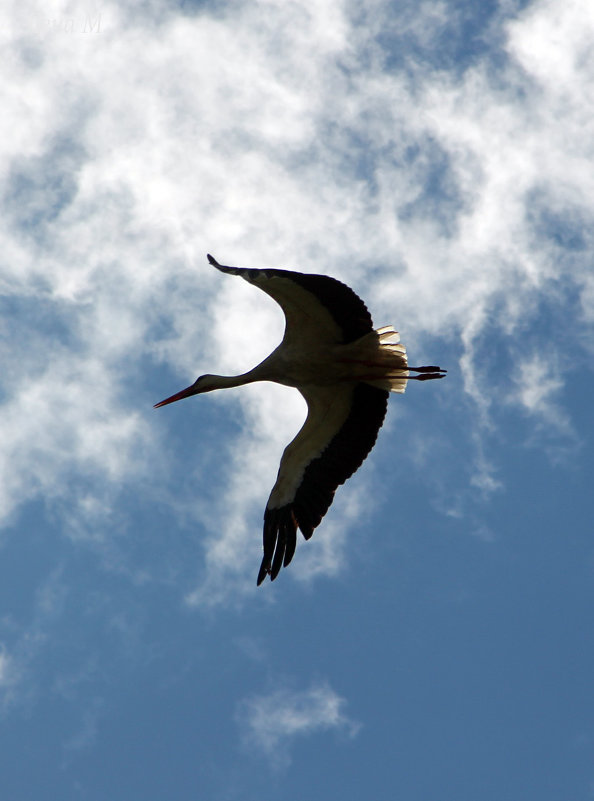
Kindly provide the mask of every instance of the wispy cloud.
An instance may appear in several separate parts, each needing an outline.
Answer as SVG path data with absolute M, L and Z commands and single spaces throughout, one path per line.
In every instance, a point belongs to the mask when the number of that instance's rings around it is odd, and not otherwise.
M 327 683 L 315 683 L 309 689 L 298 691 L 287 689 L 278 689 L 267 695 L 254 696 L 241 702 L 238 711 L 238 720 L 245 745 L 259 751 L 268 757 L 275 768 L 284 768 L 290 761 L 290 744 L 296 738 L 331 730 L 342 733 L 351 738 L 357 734 L 360 725 L 348 717 L 344 710 L 346 703 Z
M 517 364 L 517 373 L 515 377 L 515 381 L 517 388 L 517 399 L 526 412 L 536 417 L 540 417 L 543 422 L 558 429 L 567 429 L 569 422 L 566 416 L 559 407 L 556 397 L 563 386 L 563 381 L 556 364 L 552 363 L 548 355 L 538 353 L 527 357 Z
M 34 668 L 44 650 L 54 625 L 62 613 L 66 592 L 61 569 L 57 568 L 52 571 L 47 578 L 37 589 L 32 617 L 27 625 L 20 625 L 8 615 L 0 620 L 0 697 L 3 708 L 8 709 L 14 706 L 26 706 L 34 700 L 40 688 Z
M 14 681 L 12 661 L 3 646 L 0 649 L 0 688 L 5 697 L 7 690 Z
M 82 720 L 78 729 L 63 745 L 63 755 L 62 768 L 67 767 L 72 760 L 82 751 L 84 751 L 92 747 L 96 739 L 99 720 L 104 712 L 104 704 L 102 698 L 93 698 L 89 706 L 82 714 Z

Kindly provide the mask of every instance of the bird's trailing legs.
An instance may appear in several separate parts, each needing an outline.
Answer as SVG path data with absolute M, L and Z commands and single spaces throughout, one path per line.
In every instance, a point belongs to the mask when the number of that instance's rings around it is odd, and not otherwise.
M 408 366 L 406 370 L 420 373 L 420 375 L 413 376 L 409 375 L 407 379 L 425 380 L 444 378 L 448 371 L 437 366 L 424 366 L 416 368 Z

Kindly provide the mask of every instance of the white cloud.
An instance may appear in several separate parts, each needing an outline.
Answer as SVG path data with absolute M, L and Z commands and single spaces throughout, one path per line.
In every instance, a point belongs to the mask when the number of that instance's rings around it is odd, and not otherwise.
M 590 4 L 584 4 L 578 0 L 570 0 L 562 5 L 550 0 L 538 0 L 529 5 L 520 17 L 508 24 L 510 49 L 528 73 L 548 87 L 555 84 L 563 93 L 578 94 L 583 86 L 584 68 L 591 67 L 591 43 L 594 32 L 594 10 Z
M 276 690 L 267 695 L 255 696 L 241 702 L 238 712 L 238 719 L 245 744 L 262 752 L 273 761 L 273 766 L 278 768 L 285 767 L 290 760 L 289 755 L 290 742 L 297 737 L 308 735 L 323 731 L 334 730 L 353 738 L 361 726 L 350 719 L 344 712 L 345 701 L 327 683 L 318 683 L 312 685 L 309 689 L 300 691 L 285 689 Z
M 39 690 L 38 676 L 34 674 L 33 667 L 40 658 L 56 620 L 62 615 L 67 591 L 60 568 L 55 568 L 37 589 L 35 596 L 32 617 L 26 626 L 21 625 L 8 615 L 0 620 L 2 635 L 4 642 L 0 642 L 0 700 L 5 710 L 14 705 L 28 705 L 35 697 Z
M 515 379 L 519 401 L 527 412 L 541 416 L 549 424 L 562 424 L 559 415 L 559 410 L 554 401 L 555 396 L 564 385 L 555 364 L 546 359 L 544 355 L 534 354 L 533 356 L 518 364 Z
M 11 662 L 10 658 L 7 654 L 3 648 L 0 652 L 0 687 L 6 687 L 10 684 L 12 680 L 11 671 Z
M 47 356 L 52 360 L 36 375 L 27 369 L 33 360 L 25 358 L 14 370 L 20 374 L 14 385 L 12 397 L 4 405 L 0 426 L 0 433 L 3 443 L 3 458 L 0 464 L 0 484 L 2 515 L 7 519 L 16 505 L 40 495 L 48 499 L 55 499 L 69 495 L 78 481 L 83 477 L 91 480 L 99 474 L 114 486 L 144 469 L 138 458 L 143 450 L 141 439 L 146 430 L 137 412 L 120 408 L 113 396 L 113 375 L 108 379 L 109 370 L 101 362 L 62 353 L 58 349 Z M 73 471 L 77 474 L 73 482 Z
M 581 446 L 581 441 L 575 430 L 570 417 L 562 404 L 564 381 L 557 359 L 550 358 L 548 354 L 534 353 L 518 360 L 518 371 L 514 378 L 515 391 L 511 395 L 510 401 L 516 403 L 528 417 L 532 425 L 525 434 L 524 444 L 545 451 L 552 463 L 575 464 L 575 453 Z
M 583 3 L 534 3 L 510 21 L 500 18 L 505 62 L 499 71 L 479 55 L 461 75 L 431 68 L 409 51 L 410 72 L 389 71 L 377 34 L 393 13 L 390 3 L 374 3 L 374 29 L 358 25 L 347 2 L 262 2 L 211 13 L 163 16 L 158 24 L 131 6 L 102 5 L 100 30 L 89 36 L 62 26 L 33 25 L 45 12 L 37 3 L 21 4 L 8 30 L 0 162 L 7 187 L 0 220 L 1 290 L 24 305 L 1 324 L 10 344 L 4 347 L 1 484 L 5 519 L 34 497 L 58 500 L 71 530 L 81 536 L 118 511 L 118 494 L 151 470 L 165 475 L 175 461 L 164 440 L 168 417 L 151 415 L 150 403 L 169 393 L 167 387 L 146 386 L 150 368 L 165 366 L 193 380 L 199 372 L 246 370 L 276 345 L 283 325 L 272 303 L 240 281 L 215 274 L 204 262 L 205 251 L 239 265 L 285 266 L 334 274 L 353 284 L 373 308 L 377 323 L 396 323 L 412 355 L 428 335 L 442 337 L 459 351 L 465 392 L 475 405 L 475 428 L 490 426 L 494 379 L 485 340 L 496 336 L 502 349 L 539 316 L 542 300 L 566 305 L 558 286 L 574 288 L 583 309 L 579 341 L 588 341 L 593 316 L 588 238 L 594 204 L 592 87 L 594 83 L 592 12 Z M 221 446 L 226 459 L 218 502 L 210 489 L 177 495 L 171 515 L 186 515 L 205 526 L 206 576 L 191 598 L 196 602 L 252 585 L 251 569 L 259 554 L 261 514 L 284 446 L 299 425 L 302 406 L 295 392 L 280 396 L 266 386 L 222 401 L 242 426 L 231 445 Z M 439 35 L 450 9 L 442 4 L 423 4 L 403 20 L 419 45 Z M 535 376 L 531 389 L 512 397 L 531 416 L 552 410 L 553 389 L 538 397 Z M 478 439 L 474 480 L 487 490 L 498 482 Z M 329 524 L 324 542 L 333 552 L 318 563 L 326 573 L 336 569 L 336 536 Z M 71 6 L 57 2 L 51 16 L 66 20 Z M 349 520 L 346 490 L 339 499 Z M 70 477 L 84 475 L 85 490 Z
M 63 745 L 63 753 L 62 768 L 67 767 L 70 763 L 81 751 L 85 751 L 91 748 L 96 741 L 98 726 L 101 716 L 105 713 L 103 699 L 97 697 L 92 699 L 89 705 L 82 714 L 82 719 L 78 729 Z

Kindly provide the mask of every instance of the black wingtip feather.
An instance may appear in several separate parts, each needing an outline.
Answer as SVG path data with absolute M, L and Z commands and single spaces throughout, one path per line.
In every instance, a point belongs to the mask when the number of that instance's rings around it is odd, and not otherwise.
M 296 549 L 296 538 L 298 523 L 291 505 L 287 505 L 278 509 L 266 509 L 264 518 L 263 539 L 263 546 L 264 554 L 257 579 L 258 587 L 265 579 L 270 574 L 271 581 L 275 579 L 283 566 L 287 566 L 292 559 Z
M 260 568 L 257 579 L 257 586 L 260 586 L 262 584 L 266 577 L 270 572 L 270 566 L 269 562 L 265 559 L 263 559 Z
M 282 568 L 286 544 L 286 538 L 281 533 L 278 540 L 272 565 L 270 572 L 270 578 L 273 582 Z
M 211 254 L 207 254 L 207 258 L 209 263 L 213 266 L 219 270 L 223 272 L 229 272 L 235 268 L 229 268 L 225 266 L 220 264 Z
M 289 565 L 294 555 L 296 548 L 297 537 L 296 536 L 296 531 L 290 531 L 288 534 L 285 551 L 283 566 L 286 567 Z

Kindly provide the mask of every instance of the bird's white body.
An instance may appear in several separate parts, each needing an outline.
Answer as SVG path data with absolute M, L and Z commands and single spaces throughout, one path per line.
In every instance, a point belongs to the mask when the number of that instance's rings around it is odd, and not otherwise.
M 209 261 L 221 271 L 241 276 L 267 293 L 281 305 L 286 317 L 286 326 L 283 341 L 259 366 L 239 376 L 202 375 L 192 386 L 156 405 L 160 406 L 191 395 L 218 389 L 238 386 L 257 381 L 270 381 L 298 388 L 308 404 L 308 415 L 302 428 L 283 453 L 277 479 L 266 506 L 264 529 L 264 556 L 258 579 L 259 585 L 268 574 L 274 579 L 282 566 L 291 561 L 296 545 L 296 531 L 298 527 L 308 539 L 330 506 L 336 488 L 358 468 L 373 446 L 386 411 L 388 391 L 403 393 L 410 378 L 420 379 L 441 378 L 444 372 L 437 367 L 410 368 L 397 332 L 389 325 L 374 331 L 368 310 L 351 289 L 327 276 L 309 275 L 281 270 L 254 270 L 223 266 L 209 256 Z M 411 369 L 420 374 L 411 377 Z
M 271 381 L 300 389 L 306 386 L 318 387 L 365 381 L 381 388 L 404 393 L 409 374 L 406 359 L 406 349 L 399 341 L 398 334 L 390 325 L 370 333 L 350 344 L 326 344 L 322 340 L 317 348 L 310 348 L 307 343 L 283 342 L 262 362 L 255 368 L 242 376 L 228 377 L 234 386 L 255 381 Z

